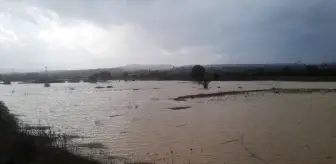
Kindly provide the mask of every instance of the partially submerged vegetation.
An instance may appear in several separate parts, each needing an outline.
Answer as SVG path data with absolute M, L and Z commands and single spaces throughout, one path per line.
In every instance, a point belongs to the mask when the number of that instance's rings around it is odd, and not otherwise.
M 209 87 L 210 82 L 214 80 L 218 80 L 220 76 L 219 75 L 218 73 L 214 73 L 212 74 L 206 71 L 206 68 L 200 65 L 196 65 L 192 68 L 191 72 L 191 76 L 193 80 L 194 81 L 203 86 L 204 89 L 208 89 Z
M 204 89 L 208 89 L 208 88 L 210 81 L 210 80 L 206 78 L 206 70 L 203 66 L 199 65 L 195 65 L 192 69 L 191 74 L 192 79 L 199 84 L 203 85 Z
M 123 115 L 116 114 L 114 115 L 108 116 L 111 118 L 122 116 Z
M 179 101 L 184 101 L 187 99 L 204 98 L 211 97 L 215 97 L 233 95 L 242 95 L 251 93 L 262 92 L 266 92 L 278 94 L 282 93 L 287 94 L 309 93 L 325 93 L 336 92 L 336 89 L 316 88 L 271 88 L 269 89 L 249 90 L 232 91 L 228 91 L 212 93 L 204 93 L 189 95 L 181 96 L 174 98 L 174 100 Z
M 78 144 L 72 145 L 68 143 L 70 139 L 76 138 L 81 136 L 58 134 L 52 132 L 49 126 L 28 126 L 21 123 L 19 121 L 14 115 L 10 113 L 8 109 L 3 102 L 0 101 L 0 164 L 76 164 L 103 164 L 101 163 L 116 164 L 120 163 L 127 164 L 147 164 L 142 162 L 133 162 L 124 158 L 115 157 L 111 158 L 106 155 L 106 160 L 98 160 L 95 154 L 91 154 L 88 156 L 83 156 L 79 148 L 99 149 L 106 148 L 103 144 L 97 142 Z
M 73 154 L 66 146 L 66 141 L 62 135 L 58 135 L 50 131 L 50 127 L 42 127 L 24 126 L 20 124 L 15 116 L 12 115 L 4 104 L 5 103 L 0 102 L 0 164 L 26 164 L 30 163 L 39 164 L 61 164 L 78 164 L 76 163 L 85 164 L 99 164 L 99 162 L 93 159 Z
M 103 86 L 98 86 L 94 87 L 97 89 L 108 88 L 112 88 L 114 87 L 110 85 L 105 87 Z
M 173 99 L 175 100 L 178 101 L 185 101 L 187 99 L 201 98 L 212 97 L 223 96 L 232 95 L 236 95 L 249 93 L 254 92 L 263 92 L 269 90 L 267 89 L 263 89 L 261 90 L 254 90 L 238 91 L 227 91 L 223 92 L 209 93 L 203 93 L 191 95 L 180 96 Z
M 167 109 L 174 110 L 181 110 L 191 108 L 191 106 L 182 106 L 178 107 L 173 107 Z

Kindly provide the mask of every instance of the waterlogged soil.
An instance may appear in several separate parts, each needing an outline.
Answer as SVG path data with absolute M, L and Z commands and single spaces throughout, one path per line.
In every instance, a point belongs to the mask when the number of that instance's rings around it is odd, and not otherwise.
M 73 83 L 69 84 L 52 84 L 50 88 L 45 88 L 41 85 L 31 84 L 15 84 L 8 86 L 0 85 L 0 99 L 6 102 L 10 109 L 27 123 L 40 124 L 74 135 L 86 136 L 75 140 L 84 146 L 91 147 L 103 147 L 112 155 L 144 161 L 160 163 L 189 163 L 196 164 L 200 163 L 255 164 L 270 163 L 274 164 L 295 163 L 315 164 L 320 163 L 332 164 L 336 163 L 336 83 L 266 82 L 214 82 L 210 84 L 211 89 L 205 90 L 195 84 L 187 82 L 143 82 L 115 82 L 100 84 Z M 95 90 L 96 86 L 113 86 L 113 89 L 103 88 Z

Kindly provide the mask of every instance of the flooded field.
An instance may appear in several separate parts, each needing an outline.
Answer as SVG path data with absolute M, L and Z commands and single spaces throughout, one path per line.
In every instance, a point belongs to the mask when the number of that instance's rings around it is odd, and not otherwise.
M 153 82 L 115 82 L 95 84 L 80 83 L 76 84 L 54 84 L 49 88 L 34 84 L 15 84 L 8 86 L 0 85 L 0 97 L 18 117 L 28 123 L 48 125 L 52 125 L 55 130 L 87 137 L 77 142 L 99 142 L 105 145 L 111 154 L 138 160 L 160 163 L 188 163 L 197 164 L 201 163 L 252 164 L 273 163 L 271 164 L 298 163 L 310 164 L 323 163 L 331 164 L 336 163 L 336 93 L 313 93 L 277 94 L 270 92 L 261 92 L 241 94 L 237 95 L 233 94 L 219 97 L 209 97 L 189 99 L 177 102 L 174 98 L 181 96 L 203 93 L 268 89 L 273 87 L 280 88 L 322 88 L 331 89 L 336 88 L 336 83 L 265 82 L 214 82 L 210 84 L 211 89 L 205 90 L 195 84 L 188 82 Z M 95 88 L 98 86 L 113 86 L 109 88 Z

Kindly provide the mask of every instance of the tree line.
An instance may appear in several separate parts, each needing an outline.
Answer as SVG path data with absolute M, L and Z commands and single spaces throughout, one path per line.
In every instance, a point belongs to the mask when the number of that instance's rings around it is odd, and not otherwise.
M 110 80 L 171 80 L 194 81 L 196 80 L 205 82 L 206 81 L 212 81 L 216 80 L 221 81 L 230 81 L 235 80 L 239 81 L 260 80 L 273 80 L 296 81 L 336 81 L 336 69 L 334 68 L 322 65 L 310 65 L 294 66 L 260 67 L 246 67 L 242 66 L 233 68 L 223 67 L 224 68 L 216 67 L 215 69 L 208 66 L 195 65 L 194 67 L 180 68 L 176 68 L 169 70 L 149 70 L 127 71 L 112 71 L 106 70 L 96 71 L 90 74 L 81 72 L 73 73 L 62 72 L 50 74 L 42 73 L 21 73 L 0 75 L 0 81 L 25 81 L 38 83 L 49 82 L 63 82 L 67 81 L 72 82 L 78 82 L 82 80 L 89 82 L 105 81 Z M 195 69 L 202 74 L 200 76 L 193 74 L 194 70 Z M 201 81 L 200 77 L 205 77 Z

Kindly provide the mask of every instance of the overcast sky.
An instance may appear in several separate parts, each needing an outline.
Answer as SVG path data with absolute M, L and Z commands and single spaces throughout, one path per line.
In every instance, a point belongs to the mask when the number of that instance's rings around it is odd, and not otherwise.
M 252 63 L 273 63 L 302 61 L 303 62 L 321 62 L 336 61 L 336 0 L 128 0 L 7 0 L 0 0 L 0 70 L 42 70 L 46 65 L 51 69 L 70 69 L 112 67 L 128 64 L 169 64 L 180 65 L 185 64 Z

